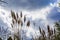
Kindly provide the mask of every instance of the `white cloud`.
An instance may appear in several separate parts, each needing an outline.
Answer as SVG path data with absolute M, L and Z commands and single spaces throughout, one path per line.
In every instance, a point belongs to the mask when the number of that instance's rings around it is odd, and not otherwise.
M 48 6 L 42 9 L 38 9 L 34 11 L 28 11 L 24 10 L 26 11 L 23 10 L 23 14 L 27 16 L 27 17 L 31 17 L 33 21 L 34 20 L 37 18 L 44 19 L 45 20 L 48 13 L 49 13 L 52 8 L 53 7 Z
M 10 14 L 10 12 L 5 9 L 1 7 L 0 8 L 0 18 L 3 19 L 4 23 L 6 23 L 10 26 L 9 22 L 10 23 L 11 23 L 10 20 L 12 19 L 9 18 Z
M 0 16 L 3 15 L 4 12 L 5 16 L 4 14 L 5 18 L 7 16 L 9 16 L 9 11 L 6 10 L 1 7 L 0 8 Z M 2 13 L 2 12 L 3 12 L 3 13 Z

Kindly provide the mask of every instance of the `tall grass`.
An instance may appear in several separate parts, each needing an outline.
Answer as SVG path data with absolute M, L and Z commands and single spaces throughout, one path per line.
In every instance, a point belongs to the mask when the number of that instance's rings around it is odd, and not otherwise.
M 56 34 L 56 30 L 54 28 L 54 30 L 49 27 L 51 26 L 47 25 L 47 35 L 46 37 L 46 32 L 42 29 L 39 27 L 39 31 L 41 35 L 37 38 L 33 39 L 36 40 L 55 40 Z
M 32 40 L 56 40 L 57 36 L 56 35 L 56 28 L 52 29 L 51 29 L 49 25 L 47 25 L 47 37 L 46 34 L 45 30 L 44 30 L 39 27 L 39 32 L 41 35 L 40 36 L 36 38 L 32 37 Z M 21 25 L 16 27 L 18 27 L 18 33 L 17 31 L 18 37 L 15 33 L 14 36 L 16 38 L 18 39 L 16 40 L 21 40 L 21 38 L 19 36 L 19 31 L 20 31 L 19 27 L 22 28 L 22 27 L 26 20 L 26 16 L 24 14 L 24 20 L 23 18 L 24 22 L 23 24 L 22 18 L 23 16 L 22 12 L 21 12 L 19 17 L 18 13 L 15 14 L 12 10 L 11 12 L 12 22 L 11 26 L 13 27 L 11 28 L 14 28 L 14 24 Z M 26 26 L 29 27 L 30 25 L 30 21 L 28 19 Z M 34 26 L 37 24 L 33 23 Z M 57 23 L 55 24 L 59 26 Z M 20 34 L 20 36 L 21 36 L 21 35 Z
M 23 15 L 21 11 L 20 16 L 19 14 L 12 11 L 11 12 L 12 24 L 11 22 L 12 29 L 14 29 L 16 25 L 16 29 L 12 31 L 14 31 L 14 40 L 22 40 L 21 35 L 21 29 L 26 20 L 26 16 L 25 15 L 23 16 Z M 30 26 L 30 21 L 28 19 L 26 26 L 30 27 L 28 26 Z M 24 17 L 24 18 L 22 21 L 22 17 L 23 18 Z M 18 26 L 18 30 L 17 28 Z M 24 22 L 23 21 L 24 19 Z M 16 33 L 15 34 L 15 32 L 16 32 Z
M 11 11 L 11 18 L 12 18 L 12 23 L 11 23 L 11 26 L 14 32 L 14 40 L 23 40 L 23 38 L 21 38 L 21 29 L 26 21 L 27 18 L 26 17 L 25 15 L 23 16 L 22 12 L 20 13 L 20 15 L 18 13 L 15 13 L 15 12 Z M 57 28 L 51 29 L 49 25 L 47 25 L 47 36 L 45 30 L 42 29 L 39 27 L 39 32 L 41 35 L 39 35 L 39 37 L 36 36 L 35 38 L 32 36 L 32 40 L 60 40 L 60 24 L 56 22 L 55 25 Z M 30 20 L 27 21 L 26 25 L 27 27 L 30 27 L 30 24 L 31 24 Z M 8 38 L 8 40 L 12 40 L 11 37 L 10 38 Z M 37 24 L 33 23 L 34 26 Z M 23 17 L 25 18 L 22 20 Z M 15 27 L 17 28 L 14 30 Z M 0 40 L 2 39 L 0 38 Z M 24 20 L 24 22 L 23 21 Z M 58 30 L 56 31 L 56 30 Z M 57 32 L 58 31 L 58 32 Z M 37 37 L 37 38 L 36 37 Z
M 21 24 L 22 26 L 22 21 L 17 12 L 16 15 L 12 10 L 11 12 L 12 22 L 11 27 L 12 25 L 12 29 L 13 27 L 14 29 L 16 24 L 16 29 L 12 31 L 14 31 L 14 40 L 21 40 L 21 37 L 20 32 L 21 26 L 18 26 Z M 22 17 L 22 12 L 20 16 Z M 17 33 L 16 34 L 16 32 L 17 32 Z

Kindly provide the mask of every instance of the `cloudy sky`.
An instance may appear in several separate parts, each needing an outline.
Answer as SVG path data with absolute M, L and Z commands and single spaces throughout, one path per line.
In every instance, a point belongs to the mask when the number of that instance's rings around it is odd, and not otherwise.
M 46 19 L 50 20 L 52 19 L 53 20 L 60 20 L 59 15 L 60 17 L 60 9 L 57 5 L 59 2 L 59 0 L 2 0 L 4 1 L 8 3 L 8 4 L 1 2 L 0 3 L 1 10 L 2 9 L 6 10 L 4 9 L 10 10 L 14 10 L 20 12 L 18 11 L 23 11 L 23 13 L 28 15 L 29 14 L 31 16 L 28 16 L 34 18 L 32 19 L 38 18 L 48 20 Z M 36 15 L 36 16 L 35 17 L 35 15 Z
M 0 2 L 0 11 L 4 11 L 6 14 L 7 15 L 9 10 L 10 12 L 12 10 L 16 12 L 21 12 L 22 10 L 22 13 L 33 20 L 39 19 L 37 20 L 41 19 L 39 20 L 44 20 L 45 23 L 48 24 L 48 22 L 51 23 L 54 21 L 60 20 L 59 16 L 60 18 L 60 8 L 58 4 L 60 1 L 60 0 L 1 0 L 7 2 L 7 3 Z
M 47 24 L 51 24 L 56 21 L 59 20 L 60 20 L 59 16 L 60 18 L 60 9 L 58 4 L 60 1 L 58 0 L 1 0 L 7 2 L 7 3 L 0 2 L 0 11 L 4 11 L 5 14 L 6 12 L 5 16 L 8 16 L 6 15 L 10 13 L 7 13 L 12 10 L 16 12 L 19 12 L 19 14 L 22 10 L 22 13 L 32 20 L 34 21 L 41 20 L 41 22 L 47 25 Z
M 55 21 L 60 20 L 60 8 L 58 4 L 60 1 L 58 0 L 1 0 L 7 2 L 7 5 L 6 3 L 0 2 L 0 18 L 6 20 L 4 22 L 7 23 L 5 22 L 10 23 L 9 22 L 8 18 L 6 19 L 7 15 L 8 17 L 10 12 L 12 10 L 19 13 L 20 12 L 22 11 L 23 15 L 26 15 L 27 18 L 31 18 L 29 19 L 37 23 L 36 24 L 40 23 L 38 24 L 40 25 L 44 24 L 48 25 L 46 24 L 51 24 Z M 2 14 L 1 15 L 1 13 L 2 13 Z M 8 19 L 8 22 L 7 21 Z
M 18 9 L 19 8 L 20 9 L 20 8 L 23 8 L 23 9 L 39 9 L 39 8 L 42 8 L 48 6 L 51 3 L 54 4 L 57 0 L 3 0 L 9 4 L 3 4 L 4 6 L 6 6 L 7 8 L 14 8 L 14 9 Z M 1 4 L 2 4 L 2 3 Z

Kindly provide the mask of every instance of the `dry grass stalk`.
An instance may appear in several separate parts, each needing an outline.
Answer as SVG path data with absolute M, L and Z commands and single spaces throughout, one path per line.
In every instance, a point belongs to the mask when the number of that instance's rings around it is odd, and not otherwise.
M 47 25 L 48 35 L 48 39 L 50 40 L 51 33 L 49 25 Z
M 55 27 L 54 29 L 54 35 L 56 32 Z
M 39 26 L 39 31 L 41 34 L 41 28 Z
M 14 25 L 15 22 L 12 18 L 12 22 Z
M 23 22 L 21 20 L 21 26 L 23 26 Z
M 45 31 L 43 29 L 42 33 L 43 31 L 43 35 L 45 35 Z
M 30 25 L 30 21 L 28 21 L 27 24 L 28 28 Z
M 11 26 L 12 26 L 12 29 L 14 24 L 17 24 L 17 25 L 21 23 L 21 25 L 23 25 L 23 23 L 20 17 L 20 19 L 18 13 L 16 13 L 16 16 L 15 13 L 13 11 L 11 11 L 11 16 L 12 16 L 12 23 Z M 20 36 L 19 36 L 19 28 L 18 28 L 17 32 L 18 31 L 17 34 L 14 34 L 14 39 L 17 38 L 17 40 L 21 39 L 19 38 Z M 22 14 L 21 14 L 21 17 L 22 17 Z M 14 32 L 15 32 L 15 29 Z M 20 27 L 18 26 L 18 27 Z
M 11 25 L 13 29 L 13 25 L 11 23 Z
M 12 40 L 12 37 L 10 37 L 6 40 Z
M 53 30 L 51 28 L 51 35 L 53 35 Z
M 47 27 L 48 32 L 50 32 L 50 28 L 48 24 Z
M 36 39 L 36 40 L 57 40 L 55 39 L 56 38 L 56 34 L 55 33 L 56 33 L 56 30 L 55 29 L 53 30 L 53 29 L 50 29 L 50 26 L 49 25 L 47 26 L 48 36 L 46 36 L 46 34 L 44 30 L 41 30 L 41 28 L 39 27 L 39 31 L 40 31 L 41 36 L 39 36 L 39 38 L 37 38 L 37 39 L 35 38 L 34 40 Z M 55 35 L 54 34 L 55 34 Z
M 21 11 L 20 17 L 22 18 L 23 14 L 22 16 L 22 12 Z
M 19 19 L 18 22 L 19 25 L 21 23 L 21 19 Z
M 17 19 L 19 17 L 17 12 L 16 15 Z
M 24 23 L 26 20 L 26 16 L 24 16 Z
M 16 16 L 14 12 L 12 10 L 11 13 L 12 18 L 16 20 Z
M 53 34 L 54 33 L 55 34 L 56 33 L 55 28 L 53 33 L 53 30 L 51 29 L 50 28 L 48 24 L 47 26 L 48 35 L 49 37 L 47 39 L 46 34 L 44 30 L 41 30 L 40 26 L 39 29 L 39 30 L 41 34 L 42 35 L 38 37 L 40 38 L 34 39 L 33 37 L 33 40 L 48 40 L 46 39 L 51 40 L 53 37 L 50 39 L 50 38 Z M 16 16 L 15 13 L 12 11 L 11 10 L 12 22 L 13 24 L 11 24 L 12 28 L 14 24 L 15 23 L 21 24 L 21 28 L 23 25 L 23 23 L 21 19 L 23 15 L 22 16 L 22 11 L 20 15 L 21 18 L 20 19 L 17 12 Z M 29 28 L 30 24 L 30 21 L 28 20 L 27 25 Z M 24 16 L 24 23 L 26 20 L 26 16 Z M 17 35 L 18 39 L 20 38 L 18 37 Z M 17 22 L 15 22 L 15 21 L 16 21 Z M 34 24 L 35 26 L 35 23 Z M 58 25 L 58 24 L 57 23 L 57 25 Z

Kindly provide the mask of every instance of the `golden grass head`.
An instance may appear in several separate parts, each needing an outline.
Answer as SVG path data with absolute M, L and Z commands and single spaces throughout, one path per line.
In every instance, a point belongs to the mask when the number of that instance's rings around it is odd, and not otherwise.
M 24 16 L 24 23 L 26 20 L 26 16 Z
M 21 19 L 19 19 L 18 22 L 19 25 L 21 23 Z
M 12 10 L 11 13 L 12 18 L 16 20 L 16 16 L 14 12 Z
M 19 15 L 18 17 L 18 13 L 16 13 L 16 16 L 18 20 Z
M 30 25 L 30 21 L 28 21 L 27 24 L 28 28 Z
M 48 24 L 47 27 L 48 32 L 50 32 L 50 28 Z
M 41 34 L 41 28 L 39 26 L 39 30 Z
M 22 12 L 21 11 L 20 17 L 22 18 L 23 14 L 22 16 Z

